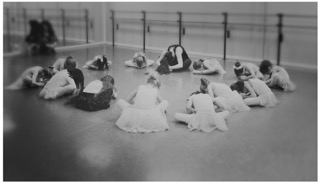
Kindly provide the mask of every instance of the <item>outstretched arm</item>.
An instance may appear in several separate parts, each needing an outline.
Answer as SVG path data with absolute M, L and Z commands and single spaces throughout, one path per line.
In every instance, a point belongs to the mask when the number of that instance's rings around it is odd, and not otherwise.
M 98 67 L 94 65 L 95 59 L 87 61 L 83 67 L 84 68 L 94 69 L 98 69 Z
M 159 65 L 160 65 L 160 61 L 163 59 L 165 54 L 166 54 L 167 50 L 164 50 L 161 54 L 159 58 L 157 59 L 156 64 Z
M 187 102 L 187 104 L 186 109 L 188 113 L 196 113 L 196 111 L 193 106 L 193 103 L 192 98 L 189 98 Z
M 250 97 L 257 97 L 257 96 L 254 90 L 248 82 L 244 82 L 244 88 L 245 86 L 248 90 L 250 94 L 249 98 Z
M 37 82 L 36 80 L 39 73 L 39 70 L 33 70 L 32 73 L 32 84 L 36 85 L 37 86 L 44 86 L 44 83 Z
M 211 83 L 207 86 L 208 94 L 212 97 L 214 97 L 213 89 L 212 89 L 214 84 L 212 83 Z
M 130 94 L 128 100 L 129 103 L 131 103 L 136 96 L 137 92 L 137 90 L 136 90 Z
M 163 99 L 160 95 L 158 91 L 157 99 L 158 103 L 160 103 L 164 100 Z
M 178 64 L 177 64 L 173 66 L 170 66 L 168 67 L 172 70 L 177 69 L 179 69 L 183 67 L 183 62 L 182 55 L 183 51 L 181 47 L 177 47 L 175 51 L 176 59 L 177 57 Z

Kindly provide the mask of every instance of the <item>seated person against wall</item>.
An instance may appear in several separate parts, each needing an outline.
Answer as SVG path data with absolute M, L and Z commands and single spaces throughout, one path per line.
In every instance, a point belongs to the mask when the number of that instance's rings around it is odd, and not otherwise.
M 18 90 L 27 88 L 40 86 L 44 86 L 51 77 L 52 77 L 53 73 L 51 69 L 49 68 L 43 68 L 39 66 L 36 66 L 26 69 L 16 81 L 10 85 L 6 87 L 6 89 L 11 90 Z
M 263 75 L 264 75 L 264 79 L 263 79 L 268 86 L 272 88 L 277 87 L 281 88 L 284 91 L 294 91 L 296 88 L 295 84 L 291 81 L 289 75 L 285 69 L 281 67 L 276 65 L 272 65 L 270 61 L 266 60 L 265 60 L 261 62 L 260 66 L 260 70 Z
M 55 47 L 58 41 L 58 39 L 50 22 L 46 20 L 43 20 L 41 24 L 43 32 L 42 34 L 42 38 L 40 43 L 39 52 L 41 54 L 46 55 L 55 54 Z
M 156 62 L 159 65 L 162 63 L 160 62 L 166 54 L 167 52 L 171 53 L 168 58 L 168 63 L 170 71 L 174 72 L 188 70 L 188 69 L 192 62 L 185 50 L 182 46 L 176 45 L 172 45 L 162 52 L 162 53 Z
M 39 53 L 40 45 L 42 40 L 43 34 L 43 30 L 42 26 L 38 21 L 34 20 L 30 20 L 29 23 L 30 28 L 30 32 L 25 39 L 25 43 L 24 43 L 22 52 L 27 55 L 38 55 Z
M 114 87 L 114 79 L 111 75 L 107 75 L 98 80 L 95 80 L 91 82 L 86 86 L 84 90 L 77 95 L 71 98 L 66 104 L 70 104 L 79 109 L 87 111 L 96 111 L 106 109 L 110 107 L 110 105 L 111 99 L 115 99 L 116 97 L 116 90 Z
M 56 73 L 62 70 L 67 69 L 73 69 L 77 68 L 77 63 L 72 56 L 62 56 L 58 58 L 56 62 L 52 65 L 53 72 Z
M 154 60 L 151 60 L 146 57 L 145 53 L 141 52 L 137 52 L 136 54 L 135 52 L 133 59 L 131 60 L 125 61 L 125 65 L 130 67 L 134 67 L 140 69 L 147 67 L 148 67 L 154 64 Z
M 233 68 L 236 76 L 237 76 L 238 80 L 245 81 L 249 80 L 250 79 L 257 78 L 262 80 L 263 79 L 263 75 L 262 74 L 259 70 L 259 67 L 257 65 L 250 63 L 241 63 L 238 61 L 234 64 Z
M 210 74 L 214 74 L 219 73 L 217 74 L 222 74 L 226 73 L 225 71 L 220 64 L 219 61 L 213 58 L 209 58 L 209 57 L 207 58 L 197 60 L 199 61 L 194 61 L 193 66 L 193 74 L 205 74 L 209 75 Z
M 103 70 L 107 69 L 108 70 L 110 65 L 112 64 L 112 61 L 108 61 L 107 57 L 104 55 L 98 55 L 94 57 L 94 59 L 87 61 L 83 67 L 84 68 L 95 70 Z

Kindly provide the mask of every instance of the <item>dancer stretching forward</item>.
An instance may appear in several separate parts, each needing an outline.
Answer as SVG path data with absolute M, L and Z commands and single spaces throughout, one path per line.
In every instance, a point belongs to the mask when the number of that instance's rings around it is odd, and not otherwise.
M 213 99 L 210 95 L 199 92 L 195 92 L 191 94 L 191 95 L 187 100 L 187 104 L 186 111 L 191 114 L 177 113 L 175 115 L 175 119 L 179 121 L 185 122 L 190 130 L 190 131 L 195 130 L 197 130 L 205 132 L 210 132 L 216 129 L 216 128 L 222 131 L 226 131 L 229 129 L 226 125 L 225 119 L 229 114 L 230 113 L 226 110 L 222 112 L 216 113 L 214 107 L 213 103 Z

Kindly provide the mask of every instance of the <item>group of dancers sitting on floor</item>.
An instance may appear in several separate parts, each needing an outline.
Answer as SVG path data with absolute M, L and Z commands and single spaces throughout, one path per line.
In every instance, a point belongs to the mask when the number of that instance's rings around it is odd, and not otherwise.
M 190 130 L 199 130 L 204 132 L 208 132 L 218 129 L 226 132 L 228 128 L 225 120 L 229 114 L 239 111 L 246 111 L 250 110 L 250 106 L 258 105 L 268 107 L 272 107 L 279 103 L 279 102 L 270 88 L 278 87 L 285 91 L 291 91 L 295 90 L 295 85 L 291 82 L 288 74 L 284 68 L 272 65 L 270 61 L 265 60 L 261 62 L 260 67 L 251 63 L 244 63 L 236 62 L 233 67 L 238 80 L 230 86 L 223 83 L 211 82 L 204 78 L 200 78 L 199 91 L 192 92 L 187 100 L 186 109 L 187 113 L 176 113 L 174 116 L 176 120 L 186 123 Z M 195 74 L 225 74 L 224 70 L 216 59 L 210 58 L 199 59 L 198 61 L 191 61 L 183 46 L 173 45 L 165 49 L 156 61 L 148 59 L 144 53 L 140 52 L 136 53 L 132 60 L 125 61 L 124 64 L 130 67 L 134 67 L 139 69 L 148 67 L 156 64 L 157 68 L 154 70 L 149 70 L 146 83 L 138 86 L 136 90 L 131 93 L 128 100 L 119 99 L 117 104 L 121 109 L 121 115 L 115 124 L 123 131 L 143 133 L 164 131 L 169 129 L 166 112 L 169 102 L 163 99 L 158 91 L 161 86 L 160 75 L 175 72 L 184 71 L 190 69 Z M 46 99 L 54 99 L 72 93 L 72 97 L 68 98 L 66 104 L 74 106 L 76 108 L 88 111 L 96 111 L 109 108 L 111 100 L 117 97 L 114 78 L 109 75 L 93 81 L 84 88 L 84 76 L 81 70 L 77 68 L 77 63 L 72 56 L 61 57 L 51 66 L 44 68 L 37 66 L 27 69 L 18 79 L 6 89 L 21 89 L 34 86 L 44 86 L 40 93 L 40 97 Z M 105 55 L 98 55 L 93 60 L 87 61 L 83 68 L 99 70 L 109 69 L 112 62 L 108 60 Z

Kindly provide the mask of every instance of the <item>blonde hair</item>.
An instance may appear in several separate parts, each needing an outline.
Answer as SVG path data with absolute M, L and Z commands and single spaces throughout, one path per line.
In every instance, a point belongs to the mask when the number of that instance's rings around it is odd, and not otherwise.
M 135 62 L 140 69 L 143 65 L 144 64 L 146 64 L 146 59 L 147 61 L 146 55 L 142 52 L 138 52 L 134 54 L 133 62 Z
M 161 84 L 160 78 L 158 73 L 152 70 L 151 70 L 148 75 L 147 82 L 149 84 L 151 84 L 155 87 L 160 88 Z

